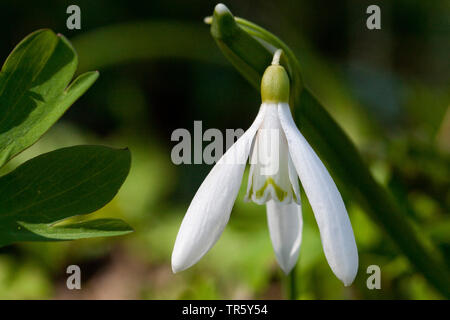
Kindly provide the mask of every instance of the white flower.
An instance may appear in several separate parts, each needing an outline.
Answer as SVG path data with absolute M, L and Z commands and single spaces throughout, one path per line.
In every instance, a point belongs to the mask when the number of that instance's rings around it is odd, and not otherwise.
M 228 221 L 241 184 L 247 160 L 250 154 L 251 164 L 246 199 L 261 204 L 266 204 L 269 232 L 278 263 L 287 275 L 295 265 L 299 254 L 302 232 L 302 220 L 300 198 L 299 178 L 313 210 L 319 229 L 326 258 L 335 275 L 346 285 L 350 285 L 356 276 L 358 265 L 358 254 L 351 224 L 340 193 L 324 165 L 295 125 L 288 103 L 289 93 L 289 79 L 283 67 L 279 65 L 280 50 L 275 53 L 273 64 L 269 66 L 264 74 L 261 85 L 262 105 L 254 122 L 238 141 L 226 152 L 209 173 L 195 195 L 182 222 L 172 254 L 172 268 L 174 273 L 188 268 L 200 260 L 216 242 L 222 233 Z

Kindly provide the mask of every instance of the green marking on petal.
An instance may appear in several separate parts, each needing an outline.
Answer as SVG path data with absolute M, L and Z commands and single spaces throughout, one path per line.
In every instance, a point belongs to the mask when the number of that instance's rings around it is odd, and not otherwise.
M 277 198 L 281 203 L 288 194 L 288 192 L 283 190 L 282 188 L 277 185 L 273 178 L 270 177 L 266 179 L 265 183 L 262 188 L 258 190 L 255 194 L 257 199 L 262 198 L 264 194 L 266 188 L 270 185 L 272 185 L 275 191 Z M 252 184 L 250 191 L 253 191 L 252 190 L 253 186 Z M 252 194 L 251 192 L 249 193 Z

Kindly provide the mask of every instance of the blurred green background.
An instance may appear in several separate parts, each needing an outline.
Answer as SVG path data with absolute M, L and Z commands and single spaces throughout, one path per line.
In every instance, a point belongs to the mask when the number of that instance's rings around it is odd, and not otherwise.
M 43 0 L 39 1 L 3 0 L 0 4 L 0 55 L 2 62 L 22 38 L 38 28 L 50 28 L 67 36 L 79 54 L 79 73 L 99 69 L 100 79 L 38 143 L 11 161 L 7 170 L 40 153 L 75 144 L 91 143 L 130 148 L 133 156 L 131 173 L 118 195 L 109 205 L 91 216 L 123 218 L 135 228 L 135 233 L 123 237 L 55 243 L 26 243 L 0 248 L 0 299 L 279 299 L 285 297 L 285 279 L 276 263 L 267 228 L 265 207 L 243 202 L 244 183 L 225 232 L 214 248 L 195 266 L 177 275 L 171 273 L 170 258 L 178 228 L 191 199 L 211 167 L 206 165 L 173 165 L 169 154 L 175 143 L 170 140 L 172 131 L 180 127 L 192 131 L 194 120 L 203 120 L 203 129 L 247 128 L 255 117 L 260 101 L 259 95 L 222 56 L 202 19 L 212 13 L 216 1 L 137 1 L 112 0 L 82 1 Z M 347 0 L 343 1 L 234 1 L 224 2 L 234 14 L 250 20 L 275 33 L 295 51 L 302 65 L 304 81 L 354 141 L 377 180 L 386 187 L 407 212 L 421 234 L 432 240 L 450 264 L 450 97 L 449 30 L 450 2 L 410 0 L 386 1 Z M 442 298 L 409 263 L 386 236 L 353 201 L 343 185 L 341 188 L 354 229 L 360 257 L 359 273 L 352 287 L 344 287 L 331 271 L 324 257 L 317 226 L 307 200 L 303 199 L 305 225 L 298 269 L 299 299 L 425 299 Z M 80 265 L 82 272 L 82 290 L 69 291 L 66 287 L 66 267 L 72 264 Z M 382 30 L 371 31 L 366 28 L 366 7 L 378 3 L 382 13 Z M 66 28 L 66 7 L 74 3 L 81 7 L 82 29 L 71 31 Z M 366 289 L 367 267 L 374 264 L 381 267 L 381 290 Z

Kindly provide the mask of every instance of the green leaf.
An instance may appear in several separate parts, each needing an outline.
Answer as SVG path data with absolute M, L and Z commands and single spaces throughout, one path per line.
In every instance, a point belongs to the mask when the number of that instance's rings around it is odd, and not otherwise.
M 43 241 L 66 240 L 72 240 L 85 238 L 102 237 L 125 235 L 133 231 L 130 226 L 121 220 L 115 219 L 97 219 L 59 226 L 53 226 L 46 224 L 38 224 L 22 222 L 18 222 L 18 228 L 16 232 L 21 234 L 22 239 L 26 239 L 28 241 Z
M 211 33 L 223 52 L 251 84 L 258 90 L 261 77 L 265 69 L 269 64 L 267 56 L 277 48 L 282 48 L 288 61 L 282 62 L 286 67 L 292 83 L 291 98 L 295 121 L 308 141 L 326 164 L 333 176 L 339 183 L 341 189 L 345 189 L 365 210 L 374 221 L 387 233 L 413 265 L 425 276 L 428 281 L 446 297 L 450 297 L 450 276 L 447 267 L 436 248 L 430 244 L 430 241 L 416 231 L 408 219 L 406 214 L 387 191 L 375 181 L 356 148 L 344 132 L 315 97 L 302 86 L 300 64 L 290 49 L 278 38 L 266 30 L 244 19 L 236 18 L 222 5 L 217 5 L 214 13 L 212 22 Z M 236 61 L 245 63 L 244 67 L 238 65 Z M 249 36 L 259 40 L 256 44 Z
M 121 234 L 132 230 L 124 224 L 113 220 L 100 220 L 63 226 L 52 226 L 54 223 L 72 216 L 90 213 L 99 209 L 108 203 L 116 194 L 128 175 L 131 161 L 130 152 L 126 149 L 113 149 L 101 146 L 76 146 L 61 149 L 38 156 L 26 162 L 10 173 L 0 178 L 0 246 L 20 241 L 35 241 L 45 239 L 73 239 L 78 238 Z M 77 236 L 77 230 L 81 232 Z
M 75 72 L 78 61 L 77 55 L 71 45 L 63 36 L 54 34 L 51 30 L 40 30 L 31 34 L 19 43 L 7 59 L 0 73 L 0 167 L 17 154 L 37 141 L 63 114 L 98 78 L 98 72 L 89 72 L 82 75 L 68 86 Z

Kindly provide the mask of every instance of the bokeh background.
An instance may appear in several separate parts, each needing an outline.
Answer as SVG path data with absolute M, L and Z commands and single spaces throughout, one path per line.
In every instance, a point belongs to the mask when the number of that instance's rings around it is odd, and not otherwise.
M 133 156 L 131 173 L 115 200 L 90 217 L 121 217 L 134 227 L 135 233 L 124 237 L 53 243 L 26 243 L 0 248 L 0 299 L 279 299 L 285 297 L 285 280 L 275 260 L 268 233 L 264 206 L 243 202 L 244 183 L 226 230 L 217 244 L 197 265 L 177 275 L 171 273 L 170 258 L 178 228 L 191 199 L 211 167 L 207 165 L 174 165 L 171 161 L 171 132 L 177 128 L 193 129 L 193 120 L 203 120 L 203 129 L 247 128 L 256 114 L 260 101 L 259 95 L 229 64 L 216 46 L 202 18 L 211 14 L 216 3 L 208 0 L 135 1 L 113 0 L 79 1 L 45 0 L 38 1 L 2 0 L 0 4 L 0 55 L 2 62 L 22 38 L 38 28 L 50 28 L 67 36 L 79 54 L 79 73 L 99 69 L 101 78 L 38 143 L 12 161 L 7 170 L 40 153 L 75 144 L 91 143 L 130 148 Z M 354 141 L 377 180 L 391 192 L 423 235 L 429 237 L 450 262 L 450 125 L 449 2 L 412 0 L 384 1 L 347 0 L 339 1 L 225 1 L 233 13 L 261 25 L 279 36 L 295 51 L 301 62 L 304 81 Z M 386 236 L 351 198 L 344 187 L 343 193 L 355 233 L 360 257 L 359 273 L 354 284 L 346 289 L 332 273 L 324 257 L 317 226 L 310 208 L 304 198 L 304 235 L 297 272 L 300 299 L 425 299 L 442 298 L 410 264 Z M 78 264 L 82 270 L 82 291 L 69 291 L 66 287 L 66 266 Z M 382 30 L 371 31 L 366 28 L 366 7 L 378 3 L 382 12 Z M 66 7 L 74 3 L 81 7 L 82 30 L 69 31 L 66 27 Z M 382 274 L 381 290 L 368 290 L 366 268 L 371 264 L 380 265 Z

